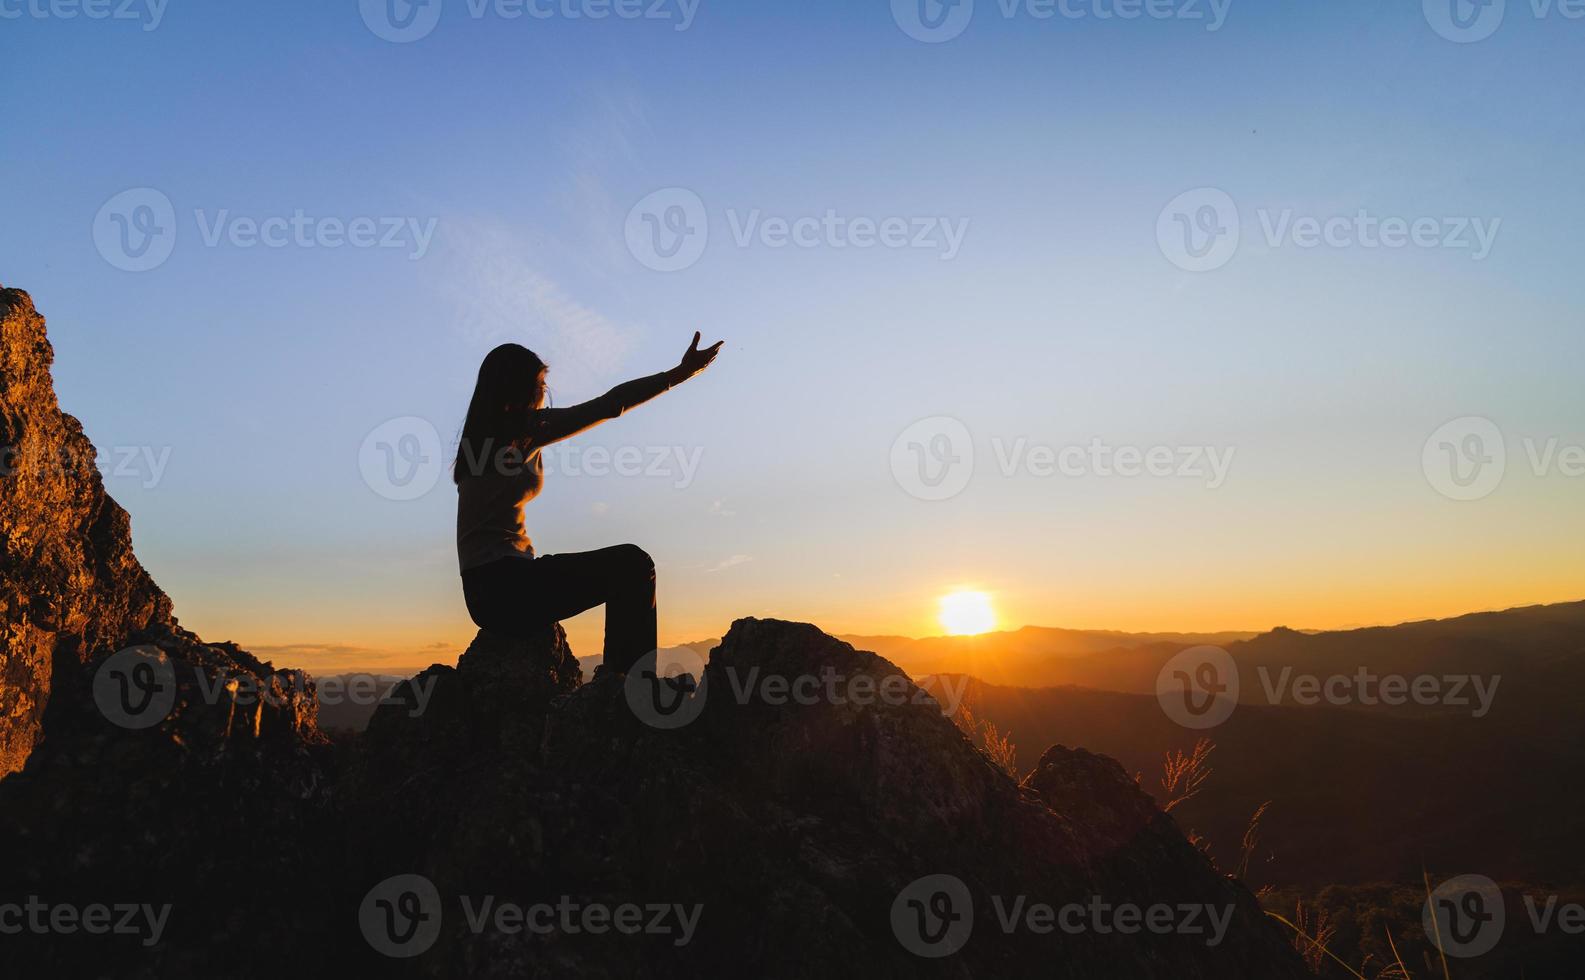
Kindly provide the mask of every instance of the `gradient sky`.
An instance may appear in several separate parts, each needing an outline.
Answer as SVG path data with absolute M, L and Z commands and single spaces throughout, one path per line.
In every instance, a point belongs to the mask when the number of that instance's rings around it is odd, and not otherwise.
M 132 515 L 137 550 L 192 629 L 313 670 L 451 661 L 471 635 L 454 568 L 454 495 L 445 481 L 414 501 L 386 500 L 359 470 L 364 437 L 391 418 L 427 418 L 451 449 L 481 355 L 509 338 L 544 354 L 558 405 L 673 365 L 695 328 L 728 345 L 710 372 L 581 443 L 699 453 L 693 478 L 552 475 L 528 521 L 542 554 L 637 541 L 658 559 L 663 643 L 718 635 L 740 614 L 811 620 L 834 632 L 933 633 L 937 597 L 957 586 L 991 591 L 1002 623 L 1138 629 L 1336 627 L 1585 597 L 1585 477 L 1534 473 L 1522 440 L 1585 446 L 1585 279 L 1580 268 L 1585 23 L 1512 2 L 1493 36 L 1467 45 L 1441 38 L 1418 3 L 1232 3 L 1218 31 L 1201 21 L 1101 18 L 1111 0 L 1069 4 L 1092 16 L 1043 20 L 982 0 L 960 37 L 930 45 L 907 36 L 886 0 L 702 3 L 692 21 L 472 18 L 466 0 L 447 0 L 430 35 L 401 45 L 374 36 L 354 0 L 171 1 L 154 22 L 32 16 L 21 0 L 2 0 L 0 27 L 0 283 L 29 290 L 51 326 L 58 394 L 98 446 L 171 451 L 158 481 L 144 462 L 110 473 L 107 486 Z M 996 443 L 1234 448 L 1228 479 L 1003 475 Z M 1259 214 L 1328 217 L 1365 211 L 1375 217 L 1501 219 L 1492 250 L 1268 245 Z M 419 260 L 406 249 L 207 246 L 199 223 L 223 209 L 233 216 L 434 219 L 433 242 Z M 730 221 L 763 215 L 967 220 L 960 251 L 737 246 Z M 1432 489 L 1421 452 L 1434 429 L 1464 415 L 1490 419 L 1507 439 L 1507 476 L 1482 500 L 1454 501 Z M 1204 186 L 1237 203 L 1243 239 L 1231 262 L 1211 272 L 1184 272 L 1157 243 L 1157 219 L 1171 199 Z M 710 244 L 689 269 L 658 273 L 635 259 L 624 234 L 630 208 L 673 186 L 696 192 L 708 210 Z M 918 500 L 893 476 L 892 443 L 920 418 L 961 419 L 975 445 L 973 478 L 950 500 Z M 95 246 L 95 215 L 123 190 L 157 188 L 176 209 L 175 251 L 150 272 L 116 269 Z M 575 650 L 598 652 L 599 614 L 571 623 Z

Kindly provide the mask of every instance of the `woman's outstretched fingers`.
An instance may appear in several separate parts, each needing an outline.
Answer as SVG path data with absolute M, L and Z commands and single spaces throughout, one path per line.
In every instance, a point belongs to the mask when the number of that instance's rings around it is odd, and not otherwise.
M 701 333 L 696 331 L 689 349 L 684 355 L 680 367 L 685 376 L 689 377 L 701 371 L 715 359 L 724 341 L 719 341 L 709 347 L 702 350 L 698 346 L 701 340 Z

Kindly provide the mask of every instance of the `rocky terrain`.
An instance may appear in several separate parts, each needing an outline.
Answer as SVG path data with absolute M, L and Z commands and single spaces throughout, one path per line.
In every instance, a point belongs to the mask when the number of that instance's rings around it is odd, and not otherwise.
M 710 654 L 693 691 L 643 675 L 584 677 L 559 628 L 516 642 L 481 633 L 454 667 L 437 665 L 398 687 L 362 734 L 334 743 L 318 730 L 313 681 L 186 632 L 131 552 L 126 514 L 107 498 L 91 462 L 56 465 L 63 456 L 94 457 L 78 425 L 55 405 L 43 324 L 25 293 L 0 291 L 0 403 L 11 464 L 0 485 L 5 775 L 0 781 L 0 910 L 12 903 L 43 925 L 0 936 L 5 975 L 122 977 L 275 976 L 556 977 L 826 976 L 1288 978 L 1308 974 L 1243 885 L 1217 872 L 1115 761 L 1056 745 L 1020 785 L 991 764 L 894 665 L 803 624 L 742 619 Z M 788 698 L 772 680 L 815 677 L 842 697 Z M 1090 909 L 1059 929 L 1039 910 Z M 1160 926 L 1112 916 L 1126 906 Z M 90 921 L 128 926 L 90 935 Z
M 98 650 L 117 648 L 137 628 L 171 624 L 171 604 L 132 554 L 129 515 L 106 494 L 95 461 L 96 454 L 77 420 L 59 409 L 50 374 L 53 355 L 41 317 L 25 292 L 0 288 L 0 564 L 4 571 L 0 584 L 0 775 L 19 769 L 37 740 L 58 664 L 64 677 Z

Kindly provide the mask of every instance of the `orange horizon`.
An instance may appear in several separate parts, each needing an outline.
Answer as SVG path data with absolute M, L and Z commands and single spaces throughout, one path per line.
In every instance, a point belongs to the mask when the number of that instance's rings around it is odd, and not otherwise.
M 903 632 L 891 630 L 829 628 L 814 620 L 765 613 L 753 618 L 773 618 L 812 623 L 835 637 L 894 637 L 908 640 L 993 638 L 1032 629 L 1136 635 L 1184 634 L 1265 634 L 1281 627 L 1309 633 L 1343 632 L 1459 618 L 1464 616 L 1584 602 L 1585 596 L 1571 597 L 1495 604 L 1425 615 L 1395 616 L 1368 622 L 1351 622 L 1322 626 L 1295 626 L 1285 622 L 1261 628 L 1163 628 L 1133 629 L 1114 627 L 1056 626 L 1038 623 L 1002 626 L 979 634 L 955 635 L 940 631 Z M 453 665 L 467 647 L 474 628 L 469 625 L 467 635 L 454 642 L 438 640 L 405 650 L 331 643 L 240 644 L 262 660 L 275 662 L 277 667 L 301 669 L 318 676 L 360 673 L 386 673 L 405 676 L 437 663 Z M 598 610 L 564 623 L 574 653 L 585 658 L 599 655 L 604 617 Z M 695 643 L 719 641 L 724 630 L 694 634 L 691 639 L 663 638 L 663 646 L 674 647 Z M 427 657 L 420 651 L 434 651 Z M 329 662 L 344 657 L 341 663 Z

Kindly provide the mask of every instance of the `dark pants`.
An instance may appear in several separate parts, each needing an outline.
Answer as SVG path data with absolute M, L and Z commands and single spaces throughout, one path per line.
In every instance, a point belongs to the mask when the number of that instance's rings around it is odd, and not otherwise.
M 625 674 L 639 658 L 657 649 L 656 581 L 653 560 L 637 545 L 625 544 L 589 552 L 550 555 L 530 559 L 504 558 L 462 573 L 465 600 L 471 617 L 480 628 L 512 636 L 523 636 L 602 604 L 606 606 L 604 662 L 608 668 Z

